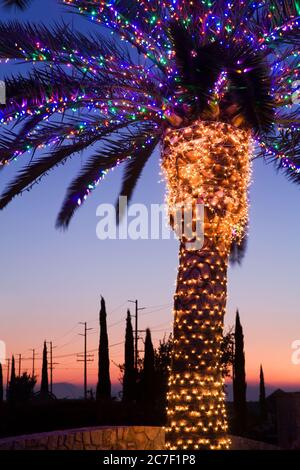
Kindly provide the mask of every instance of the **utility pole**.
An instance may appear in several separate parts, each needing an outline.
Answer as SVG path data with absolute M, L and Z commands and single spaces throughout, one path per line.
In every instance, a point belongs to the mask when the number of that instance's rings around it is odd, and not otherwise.
M 20 378 L 21 374 L 21 366 L 22 356 L 20 353 L 18 356 L 18 375 Z
M 32 377 L 34 377 L 35 369 L 35 349 L 31 349 L 32 353 Z
M 87 362 L 89 362 L 93 361 L 93 357 L 92 356 L 87 354 L 87 332 L 93 328 L 87 328 L 87 322 L 80 322 L 78 323 L 84 325 L 84 332 L 83 334 L 79 334 L 80 336 L 84 336 L 84 347 L 83 360 L 82 358 L 82 354 L 78 354 L 78 358 L 77 361 L 80 362 L 84 362 L 84 399 L 87 399 Z
M 49 342 L 50 346 L 50 368 L 49 366 L 50 372 L 50 393 L 53 393 L 53 373 L 54 365 L 56 365 L 59 363 L 54 363 L 53 360 L 53 349 L 57 346 L 53 346 L 53 345 L 52 341 Z
M 50 393 L 52 393 L 53 385 L 53 348 L 52 341 L 50 341 Z
M 138 307 L 138 300 L 128 300 L 128 302 L 136 304 L 135 305 L 135 316 L 134 314 L 135 320 L 135 328 L 134 332 L 135 348 L 135 369 L 137 373 L 138 367 L 138 332 L 139 334 L 138 325 L 138 313 L 141 309 L 142 310 L 146 309 L 146 307 Z

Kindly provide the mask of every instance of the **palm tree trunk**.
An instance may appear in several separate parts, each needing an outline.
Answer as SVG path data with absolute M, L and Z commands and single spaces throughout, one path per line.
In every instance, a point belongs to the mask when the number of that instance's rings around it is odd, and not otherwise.
M 174 304 L 174 340 L 168 398 L 168 425 L 166 431 L 166 446 L 170 449 L 228 449 L 231 443 L 227 436 L 227 426 L 224 387 L 220 360 L 222 335 L 227 293 L 227 269 L 230 247 L 234 238 L 241 238 L 247 222 L 247 190 L 250 178 L 249 133 L 225 123 L 200 121 L 187 128 L 168 130 L 165 136 L 162 160 L 162 167 L 165 173 L 168 190 L 168 203 L 172 222 L 177 206 L 184 207 L 188 204 L 202 203 L 204 207 L 204 234 L 202 247 L 189 243 L 184 233 L 180 235 L 179 266 Z
M 216 247 L 207 242 L 201 250 L 187 250 L 181 242 L 179 258 L 179 267 L 174 305 L 174 339 L 172 369 L 168 399 L 169 425 L 170 429 L 167 437 L 171 448 L 193 448 L 196 444 L 200 448 L 225 447 L 229 444 L 226 436 L 227 426 L 224 399 L 224 387 L 220 362 L 220 350 L 226 302 L 227 262 L 227 255 Z

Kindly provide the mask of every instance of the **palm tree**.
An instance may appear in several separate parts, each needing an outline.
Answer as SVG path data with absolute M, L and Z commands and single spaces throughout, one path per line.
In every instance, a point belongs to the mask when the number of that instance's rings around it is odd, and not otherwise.
M 1 160 L 4 166 L 30 151 L 34 156 L 1 195 L 0 206 L 4 207 L 17 195 L 30 188 L 53 168 L 63 163 L 72 155 L 93 147 L 93 153 L 69 187 L 57 220 L 57 227 L 66 228 L 73 215 L 110 169 L 124 162 L 125 168 L 121 194 L 130 198 L 146 162 L 160 142 L 162 168 L 165 173 L 172 226 L 176 229 L 174 205 L 192 206 L 194 220 L 197 203 L 205 206 L 204 243 L 201 247 L 201 237 L 180 236 L 179 267 L 174 306 L 174 344 L 168 403 L 167 447 L 171 449 L 220 449 L 229 447 L 220 355 L 220 348 L 226 300 L 227 267 L 231 253 L 234 260 L 241 260 L 247 224 L 247 193 L 253 155 L 271 161 L 294 182 L 300 182 L 300 153 L 299 112 L 296 81 L 299 73 L 300 9 L 298 0 L 250 0 L 121 0 L 96 2 L 89 0 L 64 0 L 68 8 L 111 30 L 113 39 L 104 34 L 86 36 L 70 30 L 66 24 L 52 28 L 16 22 L 0 24 L 1 43 L 0 57 L 38 64 L 29 74 L 6 80 L 7 102 L 2 114 Z M 46 154 L 35 153 L 45 147 Z

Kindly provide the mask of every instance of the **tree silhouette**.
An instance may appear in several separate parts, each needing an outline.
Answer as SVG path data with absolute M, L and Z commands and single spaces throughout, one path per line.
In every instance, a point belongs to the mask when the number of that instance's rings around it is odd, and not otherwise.
M 154 350 L 152 342 L 150 329 L 146 329 L 145 347 L 142 376 L 141 383 L 141 400 L 146 403 L 150 403 L 154 401 L 155 397 L 155 361 Z
M 262 365 L 260 365 L 260 376 L 259 395 L 260 417 L 262 422 L 266 419 L 267 415 L 267 409 L 266 396 L 265 389 L 264 374 Z
M 234 333 L 232 332 L 233 328 L 231 328 L 226 332 L 224 332 L 222 341 L 221 346 L 221 362 L 223 370 L 223 376 L 226 377 L 230 377 L 231 375 L 232 370 L 234 362 Z
M 36 384 L 36 378 L 31 376 L 25 372 L 20 376 L 16 377 L 15 382 L 15 401 L 20 403 L 23 402 L 27 402 L 31 399 L 33 398 L 34 393 L 34 388 Z
M 171 333 L 168 338 L 164 338 L 159 344 L 158 348 L 154 350 L 155 358 L 155 398 L 158 412 L 163 415 L 166 409 L 167 401 L 167 397 L 168 383 L 170 375 L 172 348 L 173 342 Z
M 105 299 L 101 296 L 101 305 L 99 317 L 100 327 L 100 336 L 98 358 L 98 380 L 96 394 L 96 399 L 98 400 L 111 398 L 111 387 L 109 361 L 109 351 L 108 338 L 106 316 L 107 318 L 106 310 Z
M 236 313 L 235 331 L 234 335 L 235 339 L 234 364 L 233 371 L 233 386 L 234 408 L 234 413 L 235 431 L 240 435 L 244 435 L 246 428 L 247 413 L 246 392 L 246 384 L 245 365 L 244 342 L 243 328 L 240 322 L 240 318 L 238 309 Z
M 133 329 L 132 327 L 130 311 L 128 309 L 127 314 L 126 322 L 125 343 L 125 361 L 124 365 L 123 388 L 123 401 L 133 401 L 136 397 L 136 373 L 134 365 L 134 344 Z
M 43 353 L 42 370 L 42 374 L 40 392 L 40 397 L 43 398 L 48 398 L 49 396 L 49 389 L 48 370 L 47 350 L 47 345 L 45 340 L 44 342 Z
M 16 379 L 15 366 L 15 362 L 14 355 L 12 355 L 11 366 L 11 372 L 10 379 L 7 392 L 7 400 L 10 402 L 14 402 L 15 400 L 15 393 Z
M 3 375 L 2 364 L 0 361 L 0 405 L 3 401 L 4 397 L 3 378 Z

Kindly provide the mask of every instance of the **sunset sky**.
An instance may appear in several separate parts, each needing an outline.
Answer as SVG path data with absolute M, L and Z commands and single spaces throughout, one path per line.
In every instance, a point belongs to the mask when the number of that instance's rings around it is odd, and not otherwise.
M 55 230 L 54 223 L 66 188 L 89 154 L 75 156 L 68 164 L 55 170 L 29 193 L 15 199 L 0 215 L 1 240 L 0 251 L 1 282 L 0 287 L 0 339 L 6 342 L 8 355 L 21 353 L 24 359 L 22 369 L 31 371 L 30 348 L 35 348 L 40 359 L 44 338 L 53 341 L 55 363 L 54 378 L 56 382 L 82 383 L 82 364 L 76 361 L 76 353 L 82 352 L 83 340 L 79 334 L 84 329 L 78 322 L 87 321 L 92 330 L 88 338 L 88 350 L 96 350 L 98 341 L 98 318 L 100 295 L 104 296 L 107 304 L 112 380 L 117 383 L 119 374 L 115 363 L 123 363 L 125 318 L 127 308 L 132 306 L 126 300 L 138 298 L 141 307 L 147 307 L 140 315 L 140 329 L 151 327 L 155 344 L 172 329 L 172 299 L 176 275 L 178 243 L 174 240 L 98 240 L 96 236 L 96 208 L 101 203 L 115 202 L 120 186 L 122 169 L 118 168 L 110 174 L 78 212 L 66 233 Z M 225 325 L 234 325 L 235 309 L 239 308 L 241 321 L 244 328 L 247 374 L 247 383 L 258 382 L 259 366 L 263 364 L 266 382 L 269 386 L 300 390 L 300 366 L 291 363 L 291 343 L 300 337 L 300 253 L 298 248 L 300 231 L 300 188 L 290 183 L 271 166 L 256 160 L 253 167 L 253 181 L 250 192 L 250 230 L 247 254 L 242 265 L 229 268 L 229 295 Z M 159 155 L 157 150 L 143 174 L 132 201 L 148 205 L 164 202 L 164 184 L 159 181 Z M 41 20 L 48 23 L 61 17 L 65 9 L 53 0 L 36 1 L 26 14 L 4 14 L 7 18 L 13 16 L 24 19 Z M 22 159 L 0 173 L 0 186 L 1 190 L 21 166 Z M 95 383 L 97 371 L 97 352 L 89 368 L 89 383 Z M 87 22 L 77 18 L 73 23 L 86 31 L 89 27 Z M 0 80 L 14 68 L 0 65 Z M 35 364 L 40 375 L 40 360 Z M 71 17 L 64 14 L 65 21 L 71 21 Z

